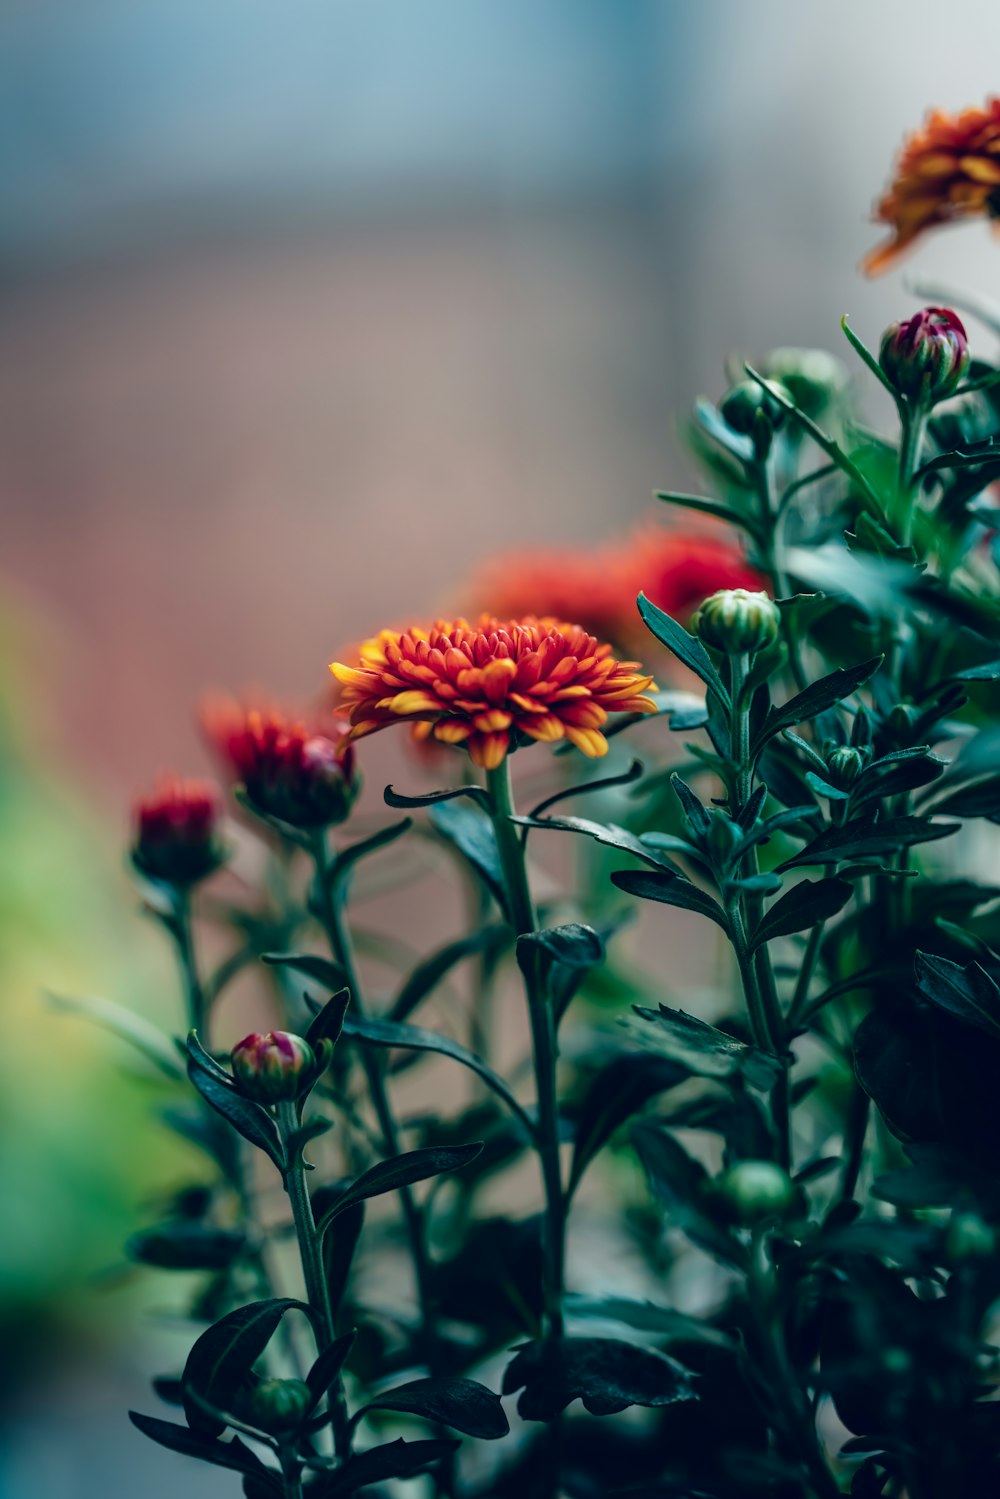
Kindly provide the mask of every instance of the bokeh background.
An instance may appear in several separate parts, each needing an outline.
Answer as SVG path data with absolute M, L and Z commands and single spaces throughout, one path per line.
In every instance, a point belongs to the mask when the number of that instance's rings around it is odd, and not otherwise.
M 118 1245 L 174 1167 L 166 1143 L 142 1122 L 150 1099 L 118 1046 L 43 1008 L 42 991 L 100 992 L 163 1016 L 171 975 L 122 872 L 129 796 L 163 767 L 205 768 L 191 709 L 204 688 L 257 686 L 287 699 L 317 692 L 333 653 L 383 623 L 432 615 L 458 597 L 472 568 L 514 544 L 595 541 L 652 513 L 651 490 L 690 482 L 675 423 L 696 394 L 720 395 L 726 358 L 785 345 L 839 347 L 842 312 L 868 340 L 915 304 L 914 281 L 993 291 L 1000 252 L 982 224 L 935 237 L 898 272 L 869 284 L 855 270 L 876 232 L 866 220 L 901 139 L 932 103 L 956 109 L 999 88 L 1000 10 L 983 0 L 815 0 L 286 0 L 6 0 L 0 14 L 0 962 L 5 1041 L 0 1109 L 0 1323 L 4 1336 L 0 1492 L 84 1499 L 172 1493 L 181 1461 L 144 1443 L 123 1421 L 154 1365 L 146 1339 L 170 1337 L 164 1288 L 124 1276 Z M 377 745 L 369 763 L 373 790 L 392 775 L 396 747 Z M 182 1478 L 191 1494 L 217 1493 L 220 1480 L 189 1465 Z

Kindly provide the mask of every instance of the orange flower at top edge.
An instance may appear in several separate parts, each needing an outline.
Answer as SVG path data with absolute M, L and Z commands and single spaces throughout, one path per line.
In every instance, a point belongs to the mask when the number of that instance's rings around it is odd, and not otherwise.
M 1000 209 L 1000 99 L 994 97 L 982 108 L 969 108 L 954 116 L 935 109 L 928 114 L 925 124 L 906 139 L 900 155 L 894 179 L 877 206 L 874 218 L 891 227 L 892 237 L 869 254 L 863 262 L 863 270 L 871 276 L 888 269 L 915 240 L 930 228 L 960 219 L 979 216 L 996 217 Z
M 485 614 L 473 626 L 463 619 L 437 622 L 431 629 L 385 630 L 361 647 L 359 667 L 333 662 L 330 669 L 343 689 L 342 702 L 350 714 L 352 739 L 409 719 L 439 741 L 466 747 L 475 765 L 495 770 L 520 738 L 551 743 L 565 738 L 591 758 L 607 753 L 608 744 L 601 730 L 611 712 L 655 712 L 655 703 L 643 694 L 653 683 L 634 662 L 618 662 L 610 650 L 580 627 L 550 619 L 498 620 Z

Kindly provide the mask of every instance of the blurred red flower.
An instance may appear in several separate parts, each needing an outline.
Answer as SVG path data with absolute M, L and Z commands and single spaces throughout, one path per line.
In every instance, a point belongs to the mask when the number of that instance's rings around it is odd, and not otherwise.
M 140 872 L 152 878 L 178 884 L 189 884 L 212 872 L 222 861 L 224 854 L 220 839 L 222 805 L 219 791 L 212 783 L 202 780 L 184 780 L 173 774 L 164 774 L 159 779 L 153 791 L 137 800 L 133 808 L 133 860 Z
M 706 529 L 695 532 L 675 530 L 649 523 L 622 541 L 592 548 L 554 549 L 510 553 L 493 560 L 474 577 L 465 592 L 498 616 L 513 617 L 528 614 L 571 620 L 624 652 L 648 653 L 652 640 L 638 616 L 635 599 L 640 590 L 662 609 L 684 623 L 706 596 L 722 588 L 759 588 L 763 583 L 734 543 Z
M 292 826 L 305 829 L 317 828 L 344 820 L 360 788 L 353 747 L 347 737 L 347 723 L 330 715 L 315 721 L 298 720 L 276 708 L 247 705 L 230 698 L 212 698 L 204 704 L 200 716 L 203 733 L 232 778 L 243 785 L 250 800 L 258 809 Z

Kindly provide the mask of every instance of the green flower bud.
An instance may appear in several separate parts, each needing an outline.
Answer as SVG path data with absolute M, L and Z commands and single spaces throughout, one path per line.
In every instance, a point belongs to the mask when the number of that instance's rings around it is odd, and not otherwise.
M 799 1194 L 787 1171 L 773 1162 L 761 1160 L 746 1160 L 734 1164 L 721 1174 L 716 1183 L 716 1189 L 722 1201 L 735 1221 L 746 1227 L 770 1218 L 785 1218 L 796 1204 Z
M 848 373 L 843 363 L 828 351 L 815 349 L 780 348 L 771 352 L 764 361 L 762 372 L 789 392 L 796 405 L 807 415 L 815 419 L 841 398 L 848 384 Z
M 866 766 L 867 757 L 862 749 L 851 746 L 838 746 L 826 755 L 827 778 L 830 784 L 840 790 L 848 790 Z
M 879 364 L 897 392 L 910 401 L 927 405 L 952 395 L 959 386 L 969 367 L 970 355 L 965 327 L 954 312 L 945 308 L 927 307 L 904 322 L 891 324 L 885 331 L 880 345 Z
M 274 1434 L 286 1432 L 299 1426 L 314 1404 L 313 1393 L 304 1381 L 295 1379 L 270 1378 L 263 1381 L 255 1387 L 248 1401 L 248 1414 L 251 1422 L 262 1430 Z
M 968 1212 L 952 1213 L 946 1236 L 945 1247 L 949 1260 L 955 1263 L 967 1260 L 988 1258 L 995 1254 L 997 1247 L 997 1239 L 993 1228 L 976 1213 Z
M 733 386 L 720 403 L 719 411 L 728 426 L 742 435 L 754 436 L 759 414 L 763 414 L 773 431 L 779 430 L 787 414 L 780 402 L 772 398 L 760 383 L 754 380 L 747 379 Z M 774 389 L 782 398 L 791 400 L 790 392 L 777 382 L 770 382 Z
M 692 628 L 704 643 L 728 655 L 752 654 L 765 648 L 777 640 L 780 629 L 780 611 L 766 593 L 737 588 L 720 590 L 705 600 L 698 609 L 692 621 Z
M 313 1049 L 305 1040 L 291 1033 L 277 1031 L 265 1033 L 251 1033 L 234 1048 L 231 1056 L 233 1075 L 240 1092 L 257 1102 L 267 1105 L 296 1099 L 310 1087 L 321 1069 Z

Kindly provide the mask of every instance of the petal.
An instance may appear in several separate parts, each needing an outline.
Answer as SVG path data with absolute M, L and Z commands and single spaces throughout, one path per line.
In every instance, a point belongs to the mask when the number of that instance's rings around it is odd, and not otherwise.
M 565 730 L 566 738 L 586 755 L 592 758 L 598 758 L 607 754 L 609 746 L 605 736 L 595 729 L 580 729 L 567 725 Z

